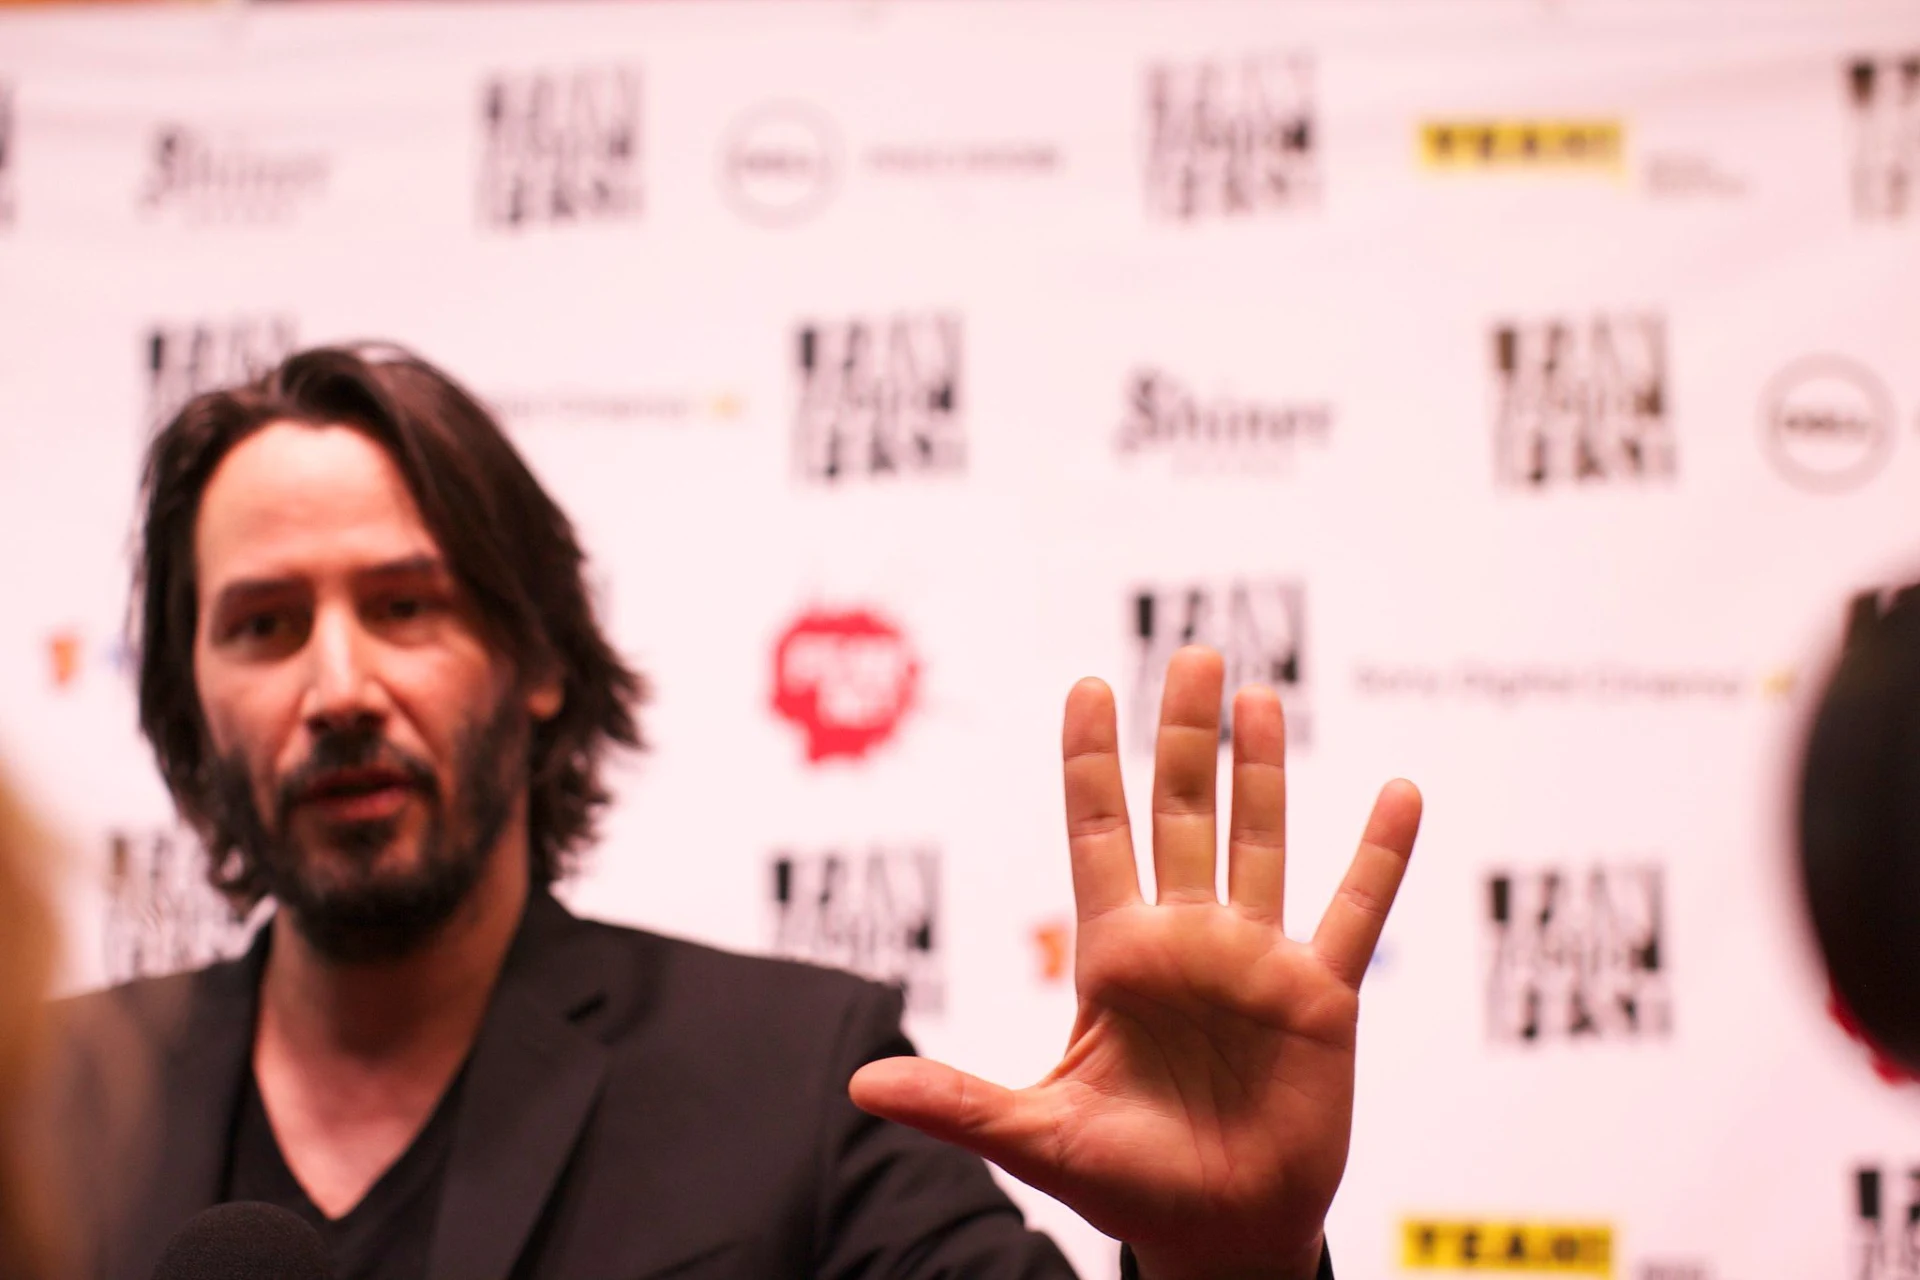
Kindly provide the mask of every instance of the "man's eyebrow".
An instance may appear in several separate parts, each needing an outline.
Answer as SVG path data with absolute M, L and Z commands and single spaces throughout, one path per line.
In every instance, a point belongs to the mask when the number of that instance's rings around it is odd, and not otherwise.
M 212 612 L 217 615 L 268 599 L 283 596 L 300 588 L 302 584 L 296 577 L 240 579 L 224 586 L 217 595 Z
M 449 577 L 444 561 L 437 555 L 423 553 L 386 562 L 356 571 L 353 576 L 360 580 L 377 582 L 388 579 L 401 579 L 427 577 Z
M 218 614 L 287 595 L 304 589 L 305 581 L 297 576 L 239 579 L 222 588 L 215 599 L 213 611 Z M 381 563 L 356 571 L 353 576 L 358 580 L 377 582 L 447 576 L 446 567 L 440 556 L 422 553 Z

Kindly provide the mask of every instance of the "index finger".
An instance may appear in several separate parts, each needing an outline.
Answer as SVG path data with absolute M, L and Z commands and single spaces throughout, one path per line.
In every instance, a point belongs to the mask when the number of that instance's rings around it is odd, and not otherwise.
M 1089 677 L 1076 684 L 1067 699 L 1062 740 L 1066 816 L 1078 918 L 1083 922 L 1112 909 L 1142 902 L 1119 761 L 1114 698 L 1106 683 Z

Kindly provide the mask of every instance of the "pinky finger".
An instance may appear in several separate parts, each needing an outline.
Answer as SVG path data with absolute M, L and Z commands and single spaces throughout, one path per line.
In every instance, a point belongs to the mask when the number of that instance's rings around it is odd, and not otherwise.
M 1403 779 L 1384 786 L 1375 804 L 1360 845 L 1340 887 L 1322 919 L 1312 942 L 1316 951 L 1350 987 L 1357 988 L 1368 966 L 1409 861 L 1422 812 L 1422 799 L 1417 787 Z

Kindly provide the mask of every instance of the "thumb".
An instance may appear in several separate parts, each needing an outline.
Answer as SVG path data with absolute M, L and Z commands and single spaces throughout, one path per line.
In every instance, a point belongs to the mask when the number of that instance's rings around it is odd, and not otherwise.
M 867 1064 L 853 1075 L 848 1091 L 855 1105 L 872 1114 L 907 1125 L 988 1159 L 1018 1178 L 1037 1185 L 1050 1181 L 1045 1171 L 1056 1162 L 1052 1152 L 1054 1129 L 1032 1091 L 1014 1091 L 939 1063 L 915 1057 L 896 1057 Z

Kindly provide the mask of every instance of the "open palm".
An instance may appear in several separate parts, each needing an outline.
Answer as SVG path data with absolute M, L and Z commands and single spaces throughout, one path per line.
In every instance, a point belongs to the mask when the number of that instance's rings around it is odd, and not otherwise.
M 1222 668 L 1218 653 L 1190 646 L 1169 664 L 1157 738 L 1152 831 L 1157 903 L 1141 898 L 1120 772 L 1112 694 L 1098 680 L 1082 680 L 1068 697 L 1063 736 L 1066 807 L 1079 926 L 1076 950 L 1077 1017 L 1064 1058 L 1039 1084 L 1014 1091 L 923 1059 L 895 1058 L 863 1067 L 850 1086 L 857 1105 L 966 1147 L 1070 1206 L 1098 1229 L 1129 1243 L 1149 1280 L 1236 1276 L 1312 1276 L 1318 1260 L 1323 1220 L 1345 1167 L 1351 1126 L 1358 989 L 1406 866 L 1419 822 L 1420 794 L 1406 781 L 1383 788 L 1342 885 L 1309 944 L 1282 933 L 1285 850 L 1284 726 L 1279 700 L 1270 689 L 1249 687 L 1235 697 L 1227 902 L 1217 899 L 1215 798 Z

